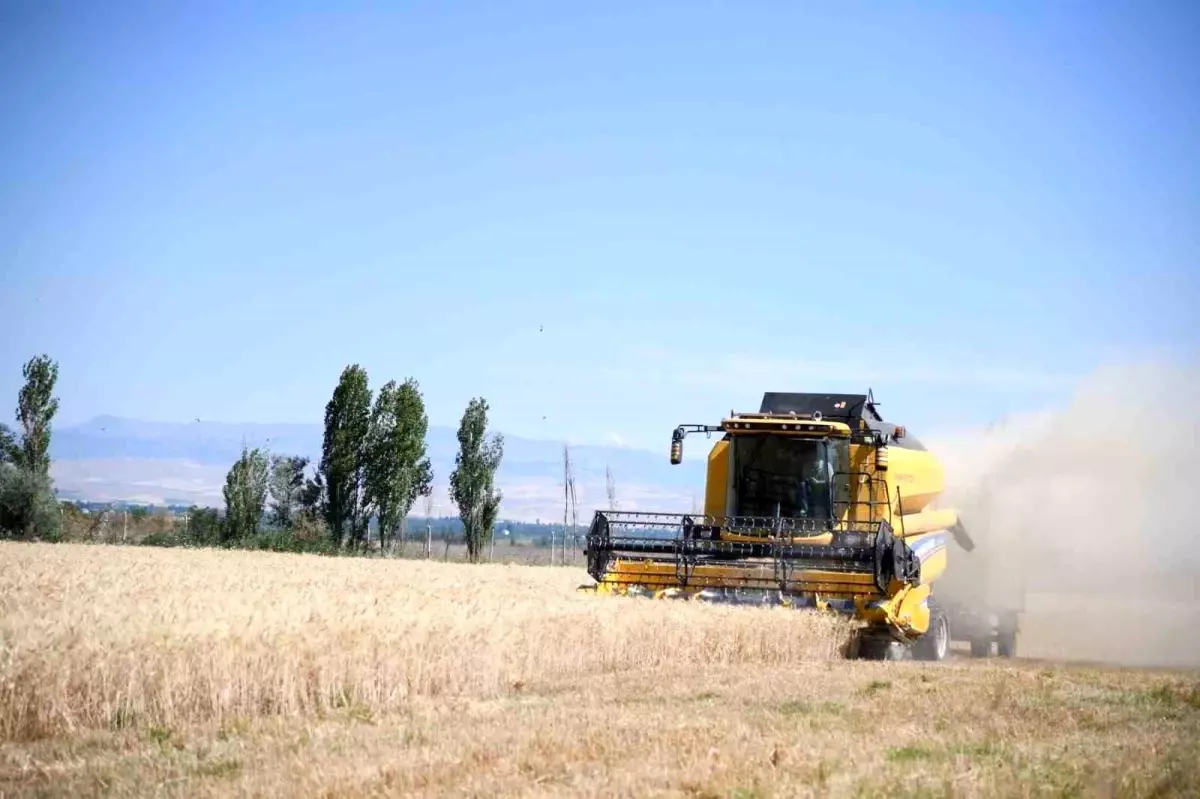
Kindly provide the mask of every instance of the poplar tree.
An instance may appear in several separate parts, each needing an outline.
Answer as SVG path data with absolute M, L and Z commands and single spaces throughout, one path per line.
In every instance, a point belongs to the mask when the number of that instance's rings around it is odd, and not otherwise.
M 503 455 L 503 437 L 497 433 L 488 438 L 486 434 L 488 405 L 481 397 L 471 400 L 462 418 L 457 436 L 459 445 L 455 469 L 450 479 L 451 498 L 457 506 L 463 526 L 470 561 L 476 563 L 492 535 L 503 493 L 494 487 L 494 478 Z
M 325 426 L 322 455 L 319 471 L 325 487 L 325 507 L 326 519 L 334 545 L 339 547 L 344 543 L 356 546 L 365 539 L 368 517 L 364 501 L 364 475 L 366 463 L 366 445 L 369 428 L 371 399 L 366 371 L 356 363 L 345 367 L 325 411 Z
M 235 541 L 253 536 L 257 531 L 267 500 L 269 467 L 267 456 L 258 449 L 248 450 L 243 445 L 243 453 L 227 474 L 226 481 L 223 491 L 226 509 L 226 515 L 223 533 L 223 541 Z
M 368 436 L 365 477 L 367 505 L 378 519 L 382 552 L 390 535 L 394 543 L 399 531 L 407 532 L 406 519 L 418 496 L 428 496 L 432 489 L 433 471 L 425 450 L 428 419 L 417 381 L 410 378 L 398 387 L 395 381 L 390 381 L 381 388 L 372 411 Z
M 31 359 L 23 366 L 23 375 L 26 381 L 19 393 L 16 417 L 21 427 L 22 436 L 20 446 L 13 449 L 14 460 L 18 466 L 42 477 L 48 476 L 50 463 L 49 452 L 51 437 L 51 423 L 59 408 L 59 399 L 52 394 L 58 377 L 58 365 L 45 354 Z
M 54 539 L 60 533 L 61 521 L 50 473 L 51 423 L 59 407 L 59 400 L 53 394 L 58 375 L 58 364 L 44 354 L 28 360 L 23 368 L 24 384 L 19 392 L 15 417 L 20 429 L 20 437 L 5 425 L 0 424 L 0 535 L 14 535 L 30 538 Z

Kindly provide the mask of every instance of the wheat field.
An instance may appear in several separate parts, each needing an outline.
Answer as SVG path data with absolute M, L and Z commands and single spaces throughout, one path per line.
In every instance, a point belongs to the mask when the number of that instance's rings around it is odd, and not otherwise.
M 574 591 L 586 576 L 574 570 L 508 566 L 478 566 L 198 550 L 169 552 L 150 548 L 10 546 L 5 549 L 0 605 L 6 648 L 5 677 L 0 689 L 0 736 L 27 738 L 123 723 L 162 725 L 273 715 L 312 714 L 350 705 L 395 711 L 417 697 L 459 696 L 490 697 L 520 684 L 666 665 L 777 664 L 833 657 L 840 640 L 840 625 L 827 618 L 778 611 L 757 614 L 753 624 L 746 623 L 747 609 L 687 607 L 624 599 L 600 602 Z
M 580 569 L 107 546 L 2 543 L 0 547 L 0 796 L 175 795 L 733 796 L 982 795 L 1196 795 L 1200 786 L 1200 677 L 1189 671 L 1137 670 L 1013 661 L 954 660 L 940 664 L 847 662 L 840 656 L 850 628 L 838 619 L 802 612 L 593 597 L 574 591 L 587 577 Z

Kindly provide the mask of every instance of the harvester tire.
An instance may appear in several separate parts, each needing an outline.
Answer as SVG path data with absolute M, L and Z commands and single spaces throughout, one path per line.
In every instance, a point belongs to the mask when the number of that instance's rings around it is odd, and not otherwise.
M 949 653 L 950 635 L 949 620 L 947 615 L 936 601 L 929 599 L 930 621 L 928 630 L 914 643 L 912 648 L 915 659 L 925 661 L 941 661 L 946 659 Z
M 861 638 L 859 642 L 858 657 L 865 660 L 898 661 L 908 659 L 910 647 L 887 636 L 881 635 L 869 635 Z

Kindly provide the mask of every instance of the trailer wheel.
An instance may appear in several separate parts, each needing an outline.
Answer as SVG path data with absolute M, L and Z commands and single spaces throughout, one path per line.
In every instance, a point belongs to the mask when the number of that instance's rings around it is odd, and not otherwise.
M 978 636 L 970 638 L 970 650 L 972 658 L 985 658 L 989 656 L 991 652 L 991 638 Z
M 1006 612 L 999 622 L 997 633 L 997 649 L 1000 657 L 1011 658 L 1016 656 L 1018 623 L 1017 614 L 1013 612 Z
M 949 619 L 938 603 L 930 599 L 930 627 L 913 645 L 913 654 L 916 659 L 926 661 L 943 661 L 948 656 L 950 639 Z

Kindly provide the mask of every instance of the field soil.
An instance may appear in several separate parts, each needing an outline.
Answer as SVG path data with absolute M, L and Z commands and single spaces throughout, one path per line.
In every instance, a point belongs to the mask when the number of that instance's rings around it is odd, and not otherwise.
M 1194 796 L 1200 794 L 1200 673 L 1193 669 L 1119 667 L 1028 658 L 973 660 L 959 654 L 940 664 L 843 661 L 849 627 L 838 619 L 807 613 L 587 596 L 573 590 L 587 579 L 580 569 L 107 546 L 2 543 L 0 547 L 0 796 L 666 796 L 693 797 L 855 796 Z

